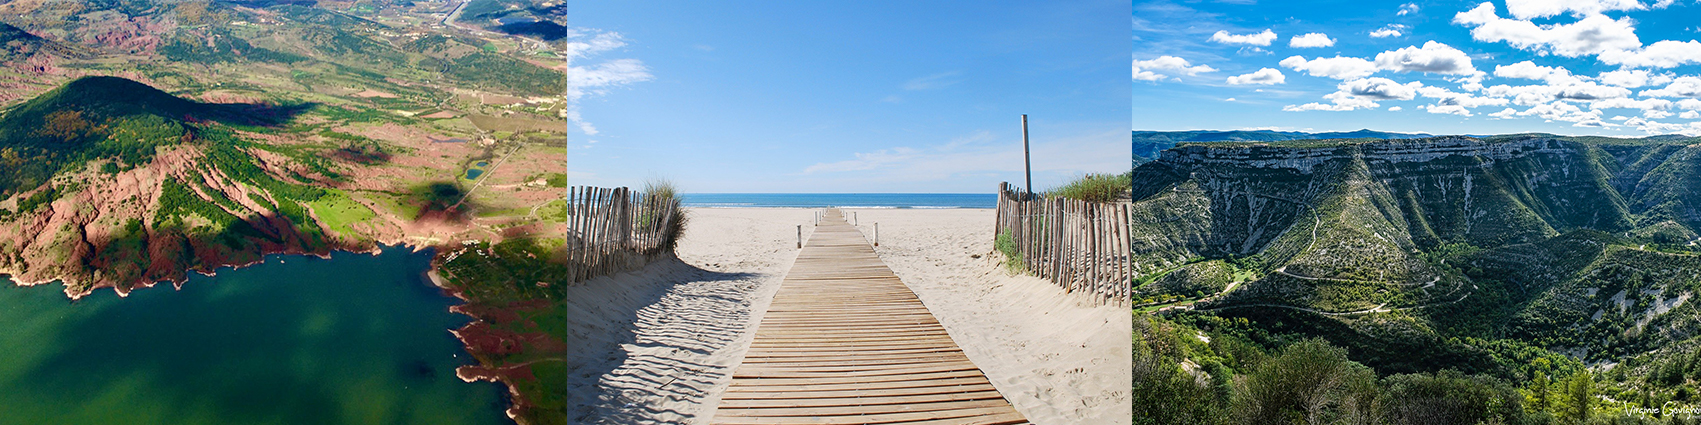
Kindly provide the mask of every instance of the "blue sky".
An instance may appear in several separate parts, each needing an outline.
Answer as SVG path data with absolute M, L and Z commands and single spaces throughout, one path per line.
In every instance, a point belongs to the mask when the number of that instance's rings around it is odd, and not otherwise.
M 1129 168 L 1128 116 L 1131 107 L 1127 32 L 1131 3 L 1116 0 L 1073 2 L 768 2 L 610 1 L 574 2 L 570 14 L 570 75 L 569 178 L 572 185 L 635 186 L 650 178 L 668 178 L 688 192 L 819 193 L 991 193 L 1001 181 L 1021 183 L 1022 171 L 1020 114 L 1029 114 L 1035 186 L 1044 189 L 1085 173 L 1122 173 Z
M 1619 0 L 1371 1 L 1134 1 L 1134 128 L 1138 130 L 1267 129 L 1314 131 L 1375 130 L 1445 134 L 1495 134 L 1525 132 L 1584 135 L 1701 134 L 1701 26 L 1701 6 L 1694 0 Z

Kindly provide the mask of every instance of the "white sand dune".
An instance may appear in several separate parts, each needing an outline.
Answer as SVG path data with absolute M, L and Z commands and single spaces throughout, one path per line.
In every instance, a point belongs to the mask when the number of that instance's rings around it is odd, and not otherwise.
M 796 226 L 802 224 L 805 238 L 811 233 L 814 210 L 751 208 L 747 209 L 689 209 L 690 222 L 676 259 L 658 262 L 641 271 L 596 279 L 569 290 L 569 412 L 579 423 L 707 423 L 752 338 L 755 328 L 796 255 Z M 880 222 L 880 256 L 918 295 L 966 353 L 1018 410 L 1036 424 L 1119 424 L 1131 422 L 1130 315 L 1124 308 L 1092 306 L 1039 278 L 1004 275 L 990 255 L 994 213 L 990 210 L 886 210 L 857 210 L 864 234 L 871 235 L 873 222 Z

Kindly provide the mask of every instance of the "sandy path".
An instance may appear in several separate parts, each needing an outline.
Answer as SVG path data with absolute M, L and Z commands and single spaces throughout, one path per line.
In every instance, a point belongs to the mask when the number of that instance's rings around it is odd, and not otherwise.
M 730 375 L 750 345 L 754 328 L 796 255 L 796 225 L 803 224 L 806 237 L 812 229 L 814 210 L 797 209 L 689 209 L 687 230 L 677 252 L 679 259 L 656 262 L 641 271 L 596 279 L 569 289 L 569 411 L 575 423 L 640 424 L 705 423 L 730 381 Z
M 1036 424 L 1131 424 L 1131 314 L 1128 309 L 1111 306 L 1096 307 L 1049 282 L 1029 276 L 1007 276 L 991 256 L 995 211 L 972 209 L 856 209 L 863 235 L 872 237 L 874 223 L 879 223 L 880 246 L 876 248 L 882 259 L 917 294 L 966 353 L 1023 415 Z

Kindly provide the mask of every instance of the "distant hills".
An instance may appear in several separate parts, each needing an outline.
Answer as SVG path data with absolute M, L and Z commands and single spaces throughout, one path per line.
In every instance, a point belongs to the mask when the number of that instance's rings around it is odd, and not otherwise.
M 1262 130 L 1240 130 L 1218 131 L 1201 130 L 1189 131 L 1132 131 L 1134 160 L 1136 164 L 1157 158 L 1157 153 L 1183 142 L 1258 141 L 1279 141 L 1321 139 L 1354 139 L 1361 138 L 1384 139 L 1403 139 L 1429 137 L 1433 135 L 1421 133 L 1405 133 L 1383 132 L 1366 129 L 1348 132 L 1327 132 L 1315 133 Z

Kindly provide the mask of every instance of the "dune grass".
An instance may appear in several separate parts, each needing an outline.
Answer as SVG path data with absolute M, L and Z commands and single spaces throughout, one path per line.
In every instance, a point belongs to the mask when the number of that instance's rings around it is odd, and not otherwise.
M 667 179 L 652 179 L 645 182 L 643 193 L 661 202 L 653 205 L 660 205 L 671 209 L 675 220 L 668 224 L 670 228 L 663 232 L 674 236 L 665 240 L 663 248 L 669 252 L 673 251 L 683 234 L 687 220 L 687 216 L 681 205 L 682 199 L 675 184 Z M 661 214 L 665 211 L 647 211 L 643 214 Z
M 1122 174 L 1087 174 L 1062 186 L 1046 191 L 1046 197 L 1060 197 L 1091 202 L 1112 202 L 1123 198 L 1131 194 L 1132 182 L 1132 171 Z

